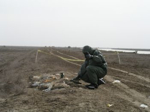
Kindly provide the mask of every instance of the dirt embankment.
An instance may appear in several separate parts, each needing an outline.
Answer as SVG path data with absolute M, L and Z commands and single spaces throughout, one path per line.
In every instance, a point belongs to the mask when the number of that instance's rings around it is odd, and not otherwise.
M 36 53 L 39 48 L 22 48 L 14 47 L 16 48 L 10 48 L 5 47 L 0 49 L 0 111 L 3 112 L 52 112 L 86 112 L 84 111 L 91 112 L 145 112 L 150 110 L 150 73 L 150 55 L 142 55 L 130 53 L 120 53 L 121 65 L 118 64 L 118 59 L 116 53 L 112 52 L 103 52 L 106 59 L 109 67 L 107 76 L 103 79 L 105 79 L 107 84 L 99 86 L 99 88 L 95 90 L 89 90 L 85 88 L 86 83 L 82 82 L 81 86 L 73 84 L 68 81 L 65 82 L 71 87 L 51 90 L 50 92 L 44 92 L 39 90 L 35 88 L 28 88 L 29 80 L 28 81 L 29 76 L 39 76 L 45 74 L 56 74 L 61 72 L 65 73 L 65 77 L 71 79 L 76 76 L 78 71 L 80 67 L 73 64 L 67 62 L 53 55 L 49 55 L 42 53 L 38 53 L 37 63 L 35 63 L 35 59 Z M 81 49 L 74 48 L 52 48 L 54 49 L 46 48 L 40 48 L 43 52 L 44 51 L 48 53 L 51 51 L 57 55 L 67 58 L 75 58 L 84 59 Z M 143 108 L 139 106 L 142 104 L 148 105 L 148 108 Z M 114 80 L 118 80 L 122 83 L 113 83 Z M 80 64 L 83 62 L 78 62 L 76 63 Z

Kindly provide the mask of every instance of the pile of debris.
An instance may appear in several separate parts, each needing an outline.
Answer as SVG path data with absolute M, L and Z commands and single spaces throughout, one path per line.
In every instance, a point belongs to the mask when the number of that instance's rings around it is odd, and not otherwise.
M 66 81 L 70 80 L 68 78 L 64 76 L 64 73 L 60 73 L 58 74 L 52 74 L 54 75 L 50 74 L 43 74 L 39 76 L 30 76 L 29 79 L 29 87 L 32 88 L 38 88 L 38 89 L 43 91 L 48 92 L 54 89 L 67 88 L 71 87 L 67 84 L 66 85 Z

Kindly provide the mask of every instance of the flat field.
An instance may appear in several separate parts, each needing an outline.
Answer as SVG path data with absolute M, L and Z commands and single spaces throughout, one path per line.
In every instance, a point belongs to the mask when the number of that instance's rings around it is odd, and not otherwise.
M 71 79 L 75 77 L 80 68 L 80 65 L 84 62 L 77 62 L 70 63 L 61 59 L 60 56 L 66 58 L 76 58 L 84 60 L 84 56 L 79 48 L 67 48 L 45 47 L 41 48 L 35 47 L 13 47 L 1 46 L 0 49 L 0 112 L 150 112 L 150 55 L 139 54 L 131 53 L 119 53 L 121 62 L 119 65 L 118 60 L 118 55 L 114 52 L 106 52 L 102 51 L 105 58 L 108 63 L 108 74 L 104 78 L 107 84 L 100 85 L 98 89 L 93 90 L 89 90 L 85 88 L 86 83 L 82 81 L 82 84 L 77 85 L 67 81 L 65 83 L 70 86 L 66 88 L 60 88 L 54 89 L 48 92 L 41 91 L 36 88 L 29 88 L 29 77 L 34 76 L 40 76 L 43 74 L 57 74 L 63 72 L 66 78 Z M 35 64 L 35 58 L 38 49 L 45 52 L 38 52 L 37 62 Z M 120 83 L 112 83 L 116 80 L 120 80 Z M 143 108 L 141 104 L 142 104 L 148 107 Z M 50 54 L 51 51 L 55 55 Z M 76 63 L 78 64 L 72 64 Z

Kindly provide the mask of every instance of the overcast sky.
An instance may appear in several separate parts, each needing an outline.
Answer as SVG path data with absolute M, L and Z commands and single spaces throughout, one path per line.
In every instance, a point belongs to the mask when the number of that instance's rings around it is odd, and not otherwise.
M 40 46 L 72 46 L 81 47 L 85 45 L 89 45 L 95 47 L 136 48 L 150 48 L 150 0 L 0 0 L 0 45 L 5 45 Z

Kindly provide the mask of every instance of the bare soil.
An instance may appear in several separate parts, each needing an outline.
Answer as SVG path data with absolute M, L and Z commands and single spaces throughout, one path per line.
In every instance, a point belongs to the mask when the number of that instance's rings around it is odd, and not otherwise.
M 57 55 L 67 58 L 72 58 L 84 59 L 81 49 L 77 48 L 64 48 L 46 47 L 42 48 L 34 47 L 13 47 L 1 46 L 0 49 L 0 112 L 150 112 L 150 55 L 139 54 L 129 53 L 120 53 L 121 64 L 118 63 L 118 58 L 116 52 L 106 52 L 102 51 L 103 54 L 108 63 L 108 74 L 104 78 L 107 84 L 100 85 L 98 89 L 93 90 L 89 90 L 85 88 L 86 83 L 82 81 L 82 84 L 78 85 L 74 84 L 69 81 L 65 82 L 71 87 L 65 88 L 54 89 L 49 92 L 45 92 L 37 89 L 38 88 L 29 88 L 29 76 L 39 76 L 46 73 L 49 74 L 55 74 L 63 72 L 67 78 L 71 79 L 75 77 L 80 68 L 80 66 L 69 63 L 56 56 Z M 36 54 L 39 49 L 47 53 L 38 52 L 37 64 L 35 62 L 35 58 Z M 148 108 L 143 108 L 139 106 L 142 104 L 148 105 Z M 120 80 L 122 83 L 113 83 L 114 80 Z M 80 65 L 84 62 L 73 62 Z M 52 52 L 56 55 L 46 54 L 50 52 Z

